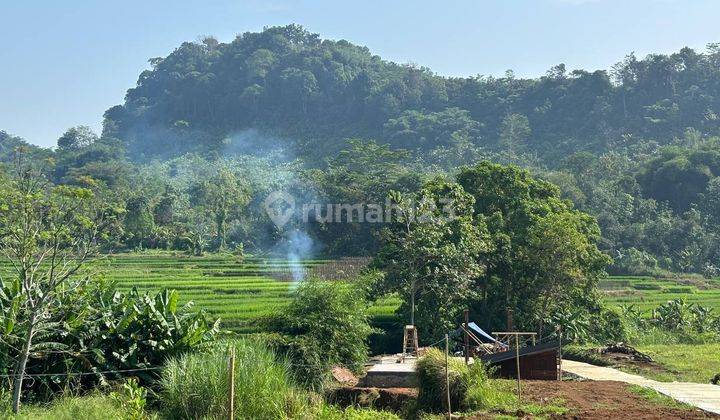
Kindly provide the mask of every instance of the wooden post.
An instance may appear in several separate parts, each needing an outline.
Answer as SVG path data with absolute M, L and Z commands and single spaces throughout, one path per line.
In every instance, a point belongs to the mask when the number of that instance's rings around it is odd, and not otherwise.
M 234 410 L 235 384 L 235 347 L 232 345 L 229 360 L 229 392 L 228 411 L 230 420 L 234 420 L 235 415 Z
M 464 348 L 465 362 L 467 366 L 469 363 L 469 354 L 470 350 L 469 339 L 469 310 L 465 308 L 464 313 Z
M 559 373 L 558 380 L 562 380 L 562 362 L 563 358 L 562 347 L 562 327 L 558 326 L 559 348 Z
M 517 379 L 517 387 L 518 401 L 518 405 L 520 405 L 521 397 L 521 379 L 520 370 L 519 347 L 519 335 L 515 334 L 517 335 L 514 335 L 516 343 L 516 357 Z
M 445 336 L 445 357 L 446 365 L 445 367 L 446 385 L 447 407 L 448 411 L 448 418 L 449 420 L 452 416 L 451 404 L 450 393 L 449 370 L 449 355 L 448 357 L 449 349 L 449 337 L 447 333 Z

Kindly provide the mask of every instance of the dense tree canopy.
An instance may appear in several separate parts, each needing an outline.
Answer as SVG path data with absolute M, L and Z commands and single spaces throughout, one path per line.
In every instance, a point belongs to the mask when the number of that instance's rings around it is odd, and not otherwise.
M 486 160 L 528 168 L 533 175 L 558 186 L 562 198 L 571 200 L 577 209 L 595 216 L 602 232 L 597 246 L 615 259 L 613 270 L 624 272 L 693 271 L 713 275 L 720 274 L 719 155 L 720 47 L 712 43 L 702 52 L 686 48 L 669 55 L 653 54 L 641 59 L 631 54 L 609 70 L 569 70 L 561 63 L 539 78 L 520 79 L 510 71 L 501 77 L 478 76 L 463 78 L 442 78 L 426 68 L 389 62 L 348 41 L 325 40 L 295 24 L 245 33 L 226 43 L 211 38 L 185 43 L 165 57 L 153 58 L 123 103 L 106 111 L 102 136 L 82 126 L 71 128 L 60 138 L 54 152 L 28 145 L 21 139 L 0 131 L 0 161 L 8 163 L 19 146 L 31 157 L 48 165 L 54 182 L 101 189 L 127 211 L 115 246 L 192 248 L 196 253 L 223 246 L 268 250 L 287 236 L 263 212 L 262 201 L 274 191 L 290 192 L 298 203 L 383 203 L 391 190 L 416 195 L 425 181 L 439 175 L 454 177 L 462 166 Z M 359 223 L 334 224 L 312 221 L 305 227 L 320 252 L 333 255 L 368 255 L 378 250 L 379 226 Z M 506 194 L 557 194 L 544 184 L 532 193 L 520 189 Z M 483 202 L 482 192 L 477 206 L 508 204 Z M 510 178 L 502 188 L 518 187 Z
M 705 53 L 686 48 L 672 55 L 651 55 L 642 60 L 631 54 L 609 71 L 568 70 L 561 64 L 550 69 L 545 76 L 535 79 L 518 79 L 510 72 L 502 77 L 443 78 L 426 69 L 384 61 L 366 48 L 343 41 L 324 40 L 296 25 L 268 28 L 259 33 L 245 33 L 228 43 L 209 42 L 185 43 L 166 57 L 151 59 L 152 69 L 141 74 L 136 87 L 129 90 L 124 104 L 107 110 L 104 135 L 123 139 L 133 154 L 146 157 L 221 148 L 225 136 L 246 128 L 262 128 L 290 137 L 306 145 L 321 143 L 336 150 L 344 137 L 377 138 L 401 148 L 426 151 L 466 140 L 479 147 L 494 149 L 511 147 L 540 155 L 548 164 L 577 149 L 598 152 L 633 146 L 649 140 L 667 144 L 691 126 L 702 135 L 717 135 L 720 124 L 716 113 L 720 99 L 719 69 L 720 47 L 711 43 Z

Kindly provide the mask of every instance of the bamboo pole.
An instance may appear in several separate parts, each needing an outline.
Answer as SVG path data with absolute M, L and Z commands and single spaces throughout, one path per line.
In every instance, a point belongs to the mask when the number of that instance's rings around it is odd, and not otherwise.
M 517 379 L 517 387 L 518 401 L 518 405 L 520 404 L 521 398 L 521 377 L 520 370 L 519 347 L 519 335 L 515 335 L 516 353 L 516 357 Z
M 447 333 L 445 336 L 445 360 L 446 364 L 445 367 L 446 391 L 447 403 L 448 415 L 448 419 L 452 418 L 451 402 L 450 395 L 449 369 L 449 337 Z
M 562 328 L 558 326 L 559 347 L 559 373 L 558 380 L 562 380 L 563 371 L 562 370 L 563 353 L 562 350 Z
M 469 310 L 465 308 L 464 313 L 464 348 L 465 362 L 467 366 L 469 363 L 469 353 L 470 349 L 469 340 L 469 334 L 468 330 L 469 326 Z
M 229 360 L 229 390 L 228 411 L 230 420 L 234 420 L 235 415 L 234 410 L 235 388 L 235 347 L 232 345 Z

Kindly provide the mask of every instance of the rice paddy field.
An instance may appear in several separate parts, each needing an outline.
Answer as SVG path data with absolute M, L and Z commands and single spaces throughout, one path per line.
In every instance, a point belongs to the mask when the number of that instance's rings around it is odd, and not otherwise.
M 209 255 L 201 257 L 193 257 L 180 254 L 137 253 L 110 255 L 95 263 L 95 270 L 105 277 L 116 282 L 119 290 L 129 290 L 134 287 L 141 291 L 157 291 L 165 288 L 179 290 L 181 302 L 193 301 L 196 307 L 205 309 L 215 317 L 221 318 L 223 327 L 239 333 L 250 333 L 256 331 L 252 321 L 288 304 L 289 293 L 296 284 L 294 277 L 301 271 L 307 275 L 318 276 L 332 280 L 333 273 L 340 277 L 347 276 L 347 272 L 357 270 L 354 263 L 341 264 L 331 260 L 305 260 L 291 264 L 284 259 L 260 258 L 238 258 L 231 255 Z M 374 324 L 379 325 L 397 322 L 394 311 L 399 304 L 398 299 L 388 298 L 379 302 L 370 309 Z
M 289 303 L 289 291 L 296 285 L 292 275 L 301 269 L 307 276 L 318 276 L 330 280 L 345 276 L 358 269 L 349 262 L 319 259 L 290 263 L 284 259 L 262 258 L 238 258 L 231 255 L 209 255 L 201 257 L 188 256 L 181 253 L 134 253 L 108 256 L 97 263 L 97 271 L 116 282 L 121 290 L 128 290 L 135 287 L 142 291 L 155 291 L 166 288 L 179 290 L 182 302 L 192 300 L 197 307 L 205 309 L 214 316 L 221 318 L 224 328 L 242 333 L 250 333 L 256 331 L 252 321 Z M 606 301 L 612 305 L 633 305 L 646 312 L 669 300 L 678 298 L 720 310 L 720 279 L 711 280 L 689 279 L 658 279 L 647 277 L 617 276 L 601 280 L 600 287 L 604 293 Z M 393 313 L 400 303 L 397 298 L 386 298 L 370 309 L 374 325 L 402 324 Z
M 354 259 L 332 260 L 316 259 L 290 263 L 284 259 L 262 258 L 240 258 L 230 255 L 209 255 L 201 257 L 188 256 L 182 253 L 147 252 L 109 255 L 94 263 L 94 270 L 103 276 L 116 282 L 120 290 L 128 290 L 135 287 L 142 291 L 158 291 L 164 288 L 179 290 L 182 302 L 193 301 L 197 307 L 205 309 L 215 317 L 221 318 L 224 328 L 242 333 L 250 333 L 256 331 L 253 321 L 259 317 L 286 305 L 289 300 L 289 293 L 295 284 L 293 277 L 299 271 L 304 271 L 306 275 L 320 277 L 329 280 L 351 277 L 363 265 Z M 669 300 L 678 298 L 720 310 L 720 279 L 704 280 L 696 278 L 684 279 L 656 279 L 649 277 L 618 276 L 602 280 L 599 286 L 604 293 L 606 301 L 612 305 L 633 305 L 646 312 Z M 378 302 L 369 310 L 377 327 L 395 326 L 401 329 L 401 322 L 393 313 L 400 303 L 397 298 L 388 298 Z M 4 264 L 0 263 L 0 272 L 10 268 Z
M 720 311 L 720 279 L 708 280 L 696 277 L 664 279 L 660 278 L 624 276 L 613 276 L 601 281 L 599 287 L 604 293 L 607 302 L 614 305 L 633 305 L 637 308 L 648 313 L 654 308 L 670 300 L 682 298 L 687 302 L 713 308 L 716 311 Z

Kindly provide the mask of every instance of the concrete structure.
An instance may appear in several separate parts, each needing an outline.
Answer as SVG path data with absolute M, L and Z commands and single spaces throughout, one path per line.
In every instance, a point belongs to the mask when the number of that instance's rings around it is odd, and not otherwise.
M 684 403 L 691 405 L 712 413 L 720 414 L 720 385 L 679 382 L 661 382 L 645 378 L 641 376 L 626 373 L 612 368 L 596 366 L 585 363 L 567 360 L 562 360 L 562 371 L 584 378 L 592 380 L 599 380 L 618 381 L 650 388 Z
M 394 388 L 416 387 L 416 383 L 415 364 L 416 358 L 405 358 L 404 363 L 398 363 L 400 356 L 384 356 L 369 368 L 365 376 L 361 378 L 358 384 L 359 387 Z

